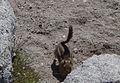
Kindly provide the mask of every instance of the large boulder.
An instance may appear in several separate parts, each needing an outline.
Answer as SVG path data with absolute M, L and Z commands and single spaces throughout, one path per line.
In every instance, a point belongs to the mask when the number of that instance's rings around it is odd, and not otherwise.
M 83 64 L 82 64 L 70 73 L 64 81 L 64 83 L 120 83 L 120 56 L 115 54 L 102 54 L 98 56 L 96 55 L 91 56 L 93 57 L 86 59 L 88 60 L 83 61 Z
M 11 71 L 10 73 L 12 66 L 12 54 L 13 56 L 12 52 L 13 53 L 12 51 L 14 46 L 14 39 L 15 23 L 15 18 L 12 7 L 11 6 L 8 0 L 0 0 L 0 83 L 10 83 L 11 81 Z

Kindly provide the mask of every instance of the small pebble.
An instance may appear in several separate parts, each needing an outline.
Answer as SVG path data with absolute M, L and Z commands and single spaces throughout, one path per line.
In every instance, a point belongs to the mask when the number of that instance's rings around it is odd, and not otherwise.
M 27 74 L 23 73 L 24 76 L 27 76 L 25 75 Z
M 63 39 L 64 38 L 67 36 L 63 35 Z
M 78 53 L 78 49 L 76 48 L 74 48 L 74 53 L 77 54 Z
M 0 67 L 3 67 L 2 63 L 1 65 L 0 63 Z
M 83 2 L 87 2 L 87 0 L 83 0 Z
M 25 69 L 25 67 L 22 68 Z
M 41 67 L 42 66 L 45 64 L 41 63 Z
M 74 51 L 77 51 L 79 49 L 75 48 L 74 47 Z
M 20 75 L 19 71 L 17 74 Z

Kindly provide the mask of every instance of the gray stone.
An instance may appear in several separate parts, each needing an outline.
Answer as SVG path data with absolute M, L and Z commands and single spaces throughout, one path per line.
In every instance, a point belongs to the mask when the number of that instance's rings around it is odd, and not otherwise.
M 13 10 L 8 0 L 0 0 L 0 83 L 10 83 L 11 81 L 11 71 L 10 73 L 12 66 L 12 54 L 13 56 L 12 52 L 14 45 L 14 41 L 15 37 L 14 39 L 15 25 L 15 16 L 13 12 Z
M 98 56 L 96 55 L 91 56 L 93 57 L 86 59 L 88 60 L 83 61 L 83 64 L 82 64 L 71 72 L 66 78 L 64 81 L 64 83 L 120 83 L 120 56 L 115 54 L 102 54 Z

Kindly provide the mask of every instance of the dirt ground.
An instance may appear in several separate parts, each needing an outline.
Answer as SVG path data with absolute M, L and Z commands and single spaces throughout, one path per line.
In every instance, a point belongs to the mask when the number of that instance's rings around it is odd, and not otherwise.
M 42 82 L 47 83 L 58 83 L 58 81 L 52 74 L 51 65 L 53 61 L 54 57 L 53 52 L 55 48 L 55 47 L 60 41 L 65 40 L 68 32 L 68 26 L 71 25 L 73 26 L 73 37 L 71 40 L 68 44 L 68 45 L 71 49 L 73 54 L 77 61 L 78 62 L 74 65 L 77 65 L 82 61 L 90 57 L 94 54 L 98 54 L 108 53 L 113 54 L 111 53 L 119 54 L 120 56 L 120 0 L 15 0 L 17 1 L 11 0 L 14 1 L 12 4 L 17 20 L 16 28 L 16 48 L 20 48 L 18 49 L 25 54 L 25 58 L 29 63 L 28 65 L 34 69 L 35 69 L 35 72 L 38 72 L 41 78 Z

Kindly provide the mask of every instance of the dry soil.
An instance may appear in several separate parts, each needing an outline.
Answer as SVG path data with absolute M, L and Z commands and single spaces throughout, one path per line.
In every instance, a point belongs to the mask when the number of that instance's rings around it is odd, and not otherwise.
M 36 73 L 37 71 L 41 77 L 42 81 L 46 81 L 48 83 L 57 83 L 58 81 L 52 74 L 51 65 L 53 61 L 54 57 L 53 52 L 55 48 L 55 44 L 56 45 L 61 41 L 66 39 L 68 31 L 68 26 L 71 25 L 73 26 L 73 37 L 69 43 L 67 44 L 71 49 L 73 54 L 77 61 L 78 62 L 74 65 L 77 65 L 82 61 L 95 54 L 100 55 L 98 54 L 108 53 L 113 54 L 111 53 L 119 54 L 120 56 L 120 0 L 15 0 L 17 1 L 11 0 L 13 8 L 17 19 L 16 28 L 16 46 L 19 50 L 25 54 L 25 58 L 29 63 L 28 65 L 34 69 Z

